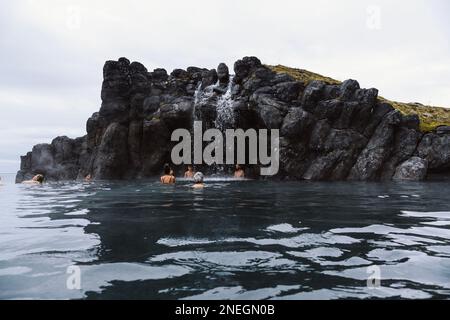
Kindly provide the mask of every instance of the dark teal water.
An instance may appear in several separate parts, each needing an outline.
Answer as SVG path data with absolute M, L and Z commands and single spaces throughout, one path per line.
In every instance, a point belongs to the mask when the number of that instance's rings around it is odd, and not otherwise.
M 0 188 L 0 299 L 78 299 L 253 299 L 450 298 L 450 207 L 448 182 L 408 183 L 337 183 L 208 181 L 205 190 L 192 190 L 186 181 L 173 187 L 148 181 L 85 184 L 81 183 L 47 184 L 43 186 L 25 186 L 8 183 Z M 80 289 L 71 290 L 67 287 L 68 267 L 76 265 L 81 270 Z M 381 281 L 377 288 L 368 287 L 367 279 L 374 265 L 379 269 Z

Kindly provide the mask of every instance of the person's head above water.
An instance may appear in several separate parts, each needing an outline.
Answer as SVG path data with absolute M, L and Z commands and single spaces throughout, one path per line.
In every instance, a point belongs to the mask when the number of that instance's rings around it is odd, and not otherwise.
M 166 163 L 164 166 L 164 174 L 169 175 L 170 175 L 172 171 L 170 165 Z
M 194 176 L 193 178 L 195 183 L 198 184 L 199 184 L 203 183 L 204 179 L 204 176 L 202 172 L 197 172 Z
M 170 165 L 166 163 L 164 166 L 164 174 L 165 175 L 161 176 L 161 182 L 164 184 L 175 184 L 176 180 L 175 182 L 176 179 L 174 175 L 173 171 L 170 166 Z
M 242 165 L 237 164 L 235 168 L 234 177 L 237 178 L 243 178 L 245 177 L 245 173 L 244 169 Z
M 192 179 L 194 175 L 194 170 L 193 166 L 189 164 L 189 165 L 186 166 L 186 170 L 184 176 L 186 178 Z
M 44 179 L 44 176 L 42 174 L 38 174 L 36 175 L 32 178 L 32 182 L 33 181 L 40 183 L 43 183 Z

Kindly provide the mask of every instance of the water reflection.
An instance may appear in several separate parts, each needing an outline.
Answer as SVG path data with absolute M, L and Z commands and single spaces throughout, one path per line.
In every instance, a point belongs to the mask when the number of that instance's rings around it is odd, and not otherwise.
M 440 298 L 450 296 L 450 213 L 445 191 L 448 183 L 377 184 L 373 183 L 289 183 L 242 181 L 216 179 L 208 181 L 205 189 L 191 189 L 189 181 L 181 181 L 177 186 L 163 186 L 152 181 L 110 183 L 50 184 L 38 187 L 5 185 L 0 192 L 0 200 L 4 205 L 1 217 L 0 236 L 0 298 L 78 298 L 241 299 Z M 82 270 L 82 290 L 67 290 L 67 267 L 76 264 Z M 373 290 L 366 288 L 367 266 L 380 266 L 383 287 Z

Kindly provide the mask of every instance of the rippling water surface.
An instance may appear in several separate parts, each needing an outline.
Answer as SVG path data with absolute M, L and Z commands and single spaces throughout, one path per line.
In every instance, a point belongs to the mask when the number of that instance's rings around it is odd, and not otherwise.
M 0 188 L 0 299 L 76 299 L 81 298 L 98 299 L 316 299 L 371 298 L 450 298 L 450 207 L 448 182 L 389 184 L 366 183 L 244 182 L 214 180 L 208 182 L 205 190 L 193 190 L 186 181 L 174 186 L 163 186 L 153 181 L 101 183 L 62 183 L 39 186 L 26 186 L 7 183 Z M 74 265 L 81 269 L 81 289 L 70 290 L 67 286 L 68 268 Z M 380 287 L 367 287 L 367 277 L 378 270 L 381 278 Z

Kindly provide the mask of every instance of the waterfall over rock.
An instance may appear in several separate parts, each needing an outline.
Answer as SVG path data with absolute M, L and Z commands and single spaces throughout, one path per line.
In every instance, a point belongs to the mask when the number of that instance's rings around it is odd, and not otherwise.
M 217 82 L 202 89 L 202 83 L 199 84 L 194 94 L 193 121 L 200 121 L 205 122 L 207 128 L 215 127 L 223 132 L 229 128 L 231 129 L 235 127 L 235 119 L 234 115 L 232 94 L 233 80 L 233 75 L 224 75 L 222 70 L 222 75 Z M 215 174 L 224 174 L 226 166 L 214 164 L 209 168 L 205 169 L 209 172 Z M 209 112 L 210 115 L 215 113 L 215 116 L 203 117 L 204 111 L 206 110 L 214 110 Z M 224 68 L 222 63 L 222 69 L 229 70 Z M 208 116 L 208 111 L 204 112 Z
M 226 92 L 218 99 L 217 106 L 217 114 L 215 122 L 215 127 L 223 131 L 228 128 L 235 128 L 235 116 L 233 108 L 232 90 L 233 82 L 233 76 L 231 76 L 228 84 Z
M 86 125 L 87 135 L 76 139 L 58 137 L 49 144 L 38 144 L 21 159 L 21 167 L 16 178 L 17 183 L 29 179 L 35 174 L 44 174 L 49 181 L 81 179 L 90 174 L 96 179 L 131 179 L 151 177 L 160 174 L 164 163 L 170 163 L 172 146 L 171 135 L 175 129 L 192 130 L 194 120 L 202 121 L 203 129 L 280 129 L 280 170 L 275 178 L 305 180 L 351 180 L 372 181 L 398 179 L 418 180 L 431 177 L 431 174 L 450 174 L 450 128 L 443 126 L 427 133 L 420 130 L 420 118 L 416 115 L 403 115 L 390 103 L 378 97 L 378 89 L 362 89 L 354 79 L 341 82 L 299 69 L 294 73 L 285 72 L 286 68 L 265 66 L 257 57 L 245 57 L 234 64 L 234 76 L 230 75 L 228 68 L 223 62 L 215 69 L 189 67 L 185 70 L 177 69 L 169 74 L 165 69 L 148 70 L 141 64 L 124 58 L 106 62 L 103 69 L 102 102 L 100 109 L 89 118 Z M 173 167 L 178 175 L 184 171 L 184 167 Z M 203 166 L 202 170 L 215 170 Z M 246 167 L 246 173 L 253 169 Z

